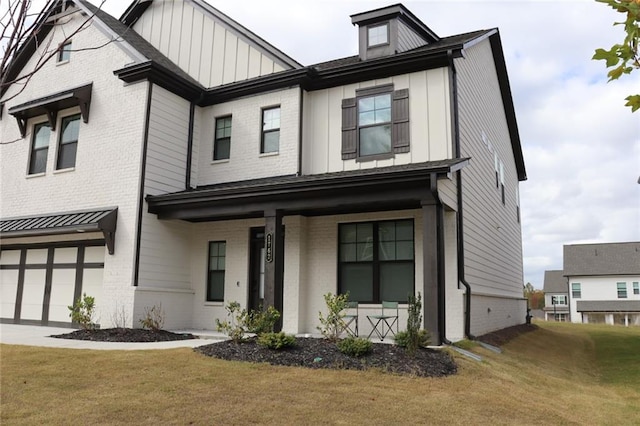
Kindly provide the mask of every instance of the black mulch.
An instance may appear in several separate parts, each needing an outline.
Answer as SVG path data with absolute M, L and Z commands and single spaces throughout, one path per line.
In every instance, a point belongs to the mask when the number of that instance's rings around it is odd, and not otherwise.
M 378 369 L 387 372 L 427 377 L 441 377 L 457 373 L 457 367 L 450 355 L 444 351 L 425 349 L 417 350 L 415 357 L 409 356 L 404 349 L 390 344 L 374 343 L 372 352 L 359 358 L 346 355 L 340 352 L 335 344 L 325 339 L 311 338 L 297 338 L 295 347 L 279 350 L 273 350 L 257 345 L 255 339 L 248 339 L 242 343 L 236 343 L 232 341 L 226 341 L 198 347 L 193 350 L 208 356 L 226 360 L 232 360 L 288 366 L 297 366 L 311 368 L 342 369 L 355 370 Z
M 538 329 L 538 326 L 533 324 L 521 324 L 492 332 L 478 337 L 477 339 L 485 343 L 495 346 L 500 347 L 522 334 Z
M 157 342 L 196 339 L 198 337 L 189 333 L 181 334 L 163 330 L 154 330 L 123 328 L 111 328 L 107 329 L 82 330 L 77 330 L 70 333 L 49 336 L 51 337 L 68 339 L 110 342 Z

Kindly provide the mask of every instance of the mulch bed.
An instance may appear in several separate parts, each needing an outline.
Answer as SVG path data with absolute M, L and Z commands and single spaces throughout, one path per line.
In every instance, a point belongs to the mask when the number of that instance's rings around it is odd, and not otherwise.
M 108 329 L 82 330 L 77 330 L 70 333 L 49 336 L 56 338 L 110 342 L 157 342 L 195 339 L 198 337 L 189 333 L 181 334 L 163 330 L 131 329 L 133 328 L 110 328 Z
M 477 339 L 490 345 L 500 347 L 522 334 L 536 330 L 539 326 L 532 324 L 522 324 L 499 330 L 477 337 Z
M 346 355 L 340 352 L 335 344 L 325 339 L 313 338 L 297 338 L 295 347 L 279 350 L 273 350 L 259 346 L 253 338 L 240 343 L 226 341 L 198 347 L 193 350 L 208 356 L 226 360 L 235 360 L 276 365 L 293 366 L 321 369 L 340 369 L 355 370 L 378 369 L 392 373 L 428 377 L 442 377 L 457 373 L 457 367 L 451 356 L 443 351 L 427 349 L 421 349 L 416 352 L 415 357 L 410 356 L 404 349 L 390 344 L 374 343 L 372 352 L 359 358 Z

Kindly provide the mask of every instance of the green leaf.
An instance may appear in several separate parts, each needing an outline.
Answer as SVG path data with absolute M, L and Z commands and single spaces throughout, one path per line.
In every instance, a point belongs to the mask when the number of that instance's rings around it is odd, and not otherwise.
M 618 67 L 613 69 L 607 74 L 609 77 L 609 81 L 615 80 L 619 78 L 623 73 L 624 69 L 624 66 L 620 66 Z
M 600 48 L 595 50 L 595 52 L 592 58 L 594 60 L 606 60 L 606 67 L 616 66 L 620 59 L 617 54 L 618 53 L 613 51 L 618 48 L 615 45 L 609 52 L 605 50 Z
M 631 107 L 632 111 L 632 113 L 640 109 L 640 95 L 631 95 L 626 98 L 627 102 L 625 106 Z

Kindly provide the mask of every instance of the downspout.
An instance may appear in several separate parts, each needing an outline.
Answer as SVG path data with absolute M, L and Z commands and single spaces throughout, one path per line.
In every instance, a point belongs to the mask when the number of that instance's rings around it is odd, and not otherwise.
M 469 339 L 473 340 L 476 337 L 471 334 L 471 285 L 466 281 L 465 274 L 464 251 L 464 241 L 463 232 L 464 228 L 463 211 L 463 203 L 462 192 L 463 188 L 462 181 L 462 170 L 456 171 L 457 195 L 457 205 L 458 209 L 457 214 L 457 238 L 458 280 L 465 288 L 466 293 L 465 302 L 465 314 L 464 335 Z M 453 134 L 454 140 L 454 151 L 455 158 L 461 158 L 459 123 L 459 114 L 457 76 L 452 51 L 448 51 L 450 87 L 450 91 L 452 102 Z
M 189 190 L 191 185 L 192 158 L 193 145 L 194 125 L 195 105 L 194 101 L 190 103 L 189 119 L 189 123 L 187 145 L 186 171 L 185 182 L 185 190 Z
M 438 329 L 441 343 L 449 345 L 453 343 L 446 338 L 446 317 L 445 310 L 446 306 L 445 299 L 445 277 L 444 240 L 444 207 L 439 196 L 437 186 L 437 173 L 430 173 L 430 190 L 436 204 L 436 234 L 437 268 L 438 308 Z

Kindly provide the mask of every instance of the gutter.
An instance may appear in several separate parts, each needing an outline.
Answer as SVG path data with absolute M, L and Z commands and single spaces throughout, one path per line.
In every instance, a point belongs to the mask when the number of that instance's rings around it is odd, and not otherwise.
M 462 193 L 463 189 L 462 180 L 462 171 L 460 169 L 456 171 L 457 197 L 457 205 L 458 209 L 457 216 L 457 247 L 458 269 L 458 280 L 465 288 L 466 293 L 465 302 L 465 314 L 464 335 L 471 340 L 476 339 L 471 333 L 471 285 L 466 281 L 465 274 L 464 251 L 464 235 L 463 202 Z M 452 102 L 452 110 L 455 158 L 461 158 L 459 122 L 459 114 L 457 76 L 453 55 L 449 54 L 449 73 L 451 85 L 450 89 Z

